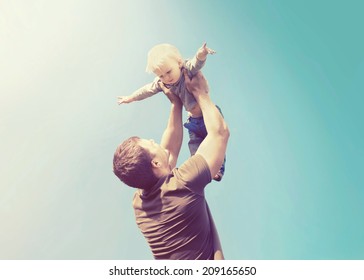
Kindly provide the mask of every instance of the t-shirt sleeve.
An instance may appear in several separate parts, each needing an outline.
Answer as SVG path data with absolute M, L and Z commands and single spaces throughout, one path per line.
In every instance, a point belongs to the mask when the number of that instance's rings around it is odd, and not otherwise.
M 178 180 L 179 180 L 188 188 L 192 191 L 198 194 L 202 195 L 204 191 L 205 186 L 212 181 L 210 170 L 206 161 L 202 155 L 197 154 L 192 156 L 186 161 L 177 169 L 175 170 L 175 174 Z

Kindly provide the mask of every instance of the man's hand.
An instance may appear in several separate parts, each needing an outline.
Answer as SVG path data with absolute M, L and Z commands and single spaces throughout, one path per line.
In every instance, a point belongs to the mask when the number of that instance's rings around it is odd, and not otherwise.
M 158 83 L 158 84 L 172 104 L 179 105 L 181 104 L 181 102 L 180 98 L 169 89 L 161 82 Z
M 207 94 L 209 91 L 209 87 L 207 81 L 201 72 L 201 71 L 198 72 L 190 79 L 188 75 L 186 70 L 184 70 L 185 84 L 187 88 L 187 90 L 195 96 L 201 94 Z
M 208 48 L 206 43 L 204 43 L 198 50 L 196 55 L 198 59 L 198 60 L 202 61 L 206 60 L 208 54 L 214 54 L 217 52 L 213 50 L 209 48 Z
M 118 103 L 119 105 L 124 104 L 131 103 L 133 101 L 131 97 L 129 96 L 118 96 Z

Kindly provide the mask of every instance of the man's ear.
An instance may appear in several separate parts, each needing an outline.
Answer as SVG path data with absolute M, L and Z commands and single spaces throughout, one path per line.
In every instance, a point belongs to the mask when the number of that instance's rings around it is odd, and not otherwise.
M 160 162 L 154 159 L 151 161 L 152 167 L 159 168 L 161 166 Z

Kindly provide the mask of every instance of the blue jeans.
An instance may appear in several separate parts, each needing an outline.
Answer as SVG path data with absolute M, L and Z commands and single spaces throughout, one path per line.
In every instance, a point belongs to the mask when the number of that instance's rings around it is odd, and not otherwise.
M 190 116 L 184 124 L 184 127 L 188 129 L 189 135 L 190 140 L 189 140 L 188 144 L 191 156 L 195 154 L 198 148 L 207 135 L 207 131 L 205 125 L 203 117 L 194 118 Z M 220 169 L 220 173 L 224 176 L 225 168 L 226 157 L 225 155 L 223 163 Z M 216 106 L 222 115 L 221 109 L 217 106 Z

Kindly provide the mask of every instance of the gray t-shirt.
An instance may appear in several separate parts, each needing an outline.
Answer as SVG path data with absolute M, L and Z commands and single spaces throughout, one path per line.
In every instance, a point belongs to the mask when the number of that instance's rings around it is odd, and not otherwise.
M 204 195 L 204 188 L 211 180 L 211 174 L 205 159 L 200 155 L 194 155 L 178 168 L 173 169 L 169 175 L 160 179 L 149 191 L 139 190 L 135 193 L 133 204 L 137 224 L 148 243 L 151 249 L 155 259 L 213 259 L 214 251 L 214 241 L 218 240 L 217 232 Z
M 185 79 L 182 73 L 179 81 L 173 85 L 165 85 L 166 87 L 171 89 L 173 93 L 177 95 L 181 100 L 186 110 L 189 111 L 197 104 L 197 102 L 194 97 L 187 89 L 185 85 Z M 154 95 L 157 93 L 162 92 L 162 88 L 159 86 L 160 78 L 156 77 L 153 82 L 146 85 L 140 88 L 133 93 L 132 94 L 133 98 L 138 101 L 145 99 Z M 200 70 L 201 70 L 205 63 L 205 61 L 200 61 L 195 56 L 193 59 L 187 60 L 183 63 L 183 69 L 186 69 L 189 77 L 191 78 Z

